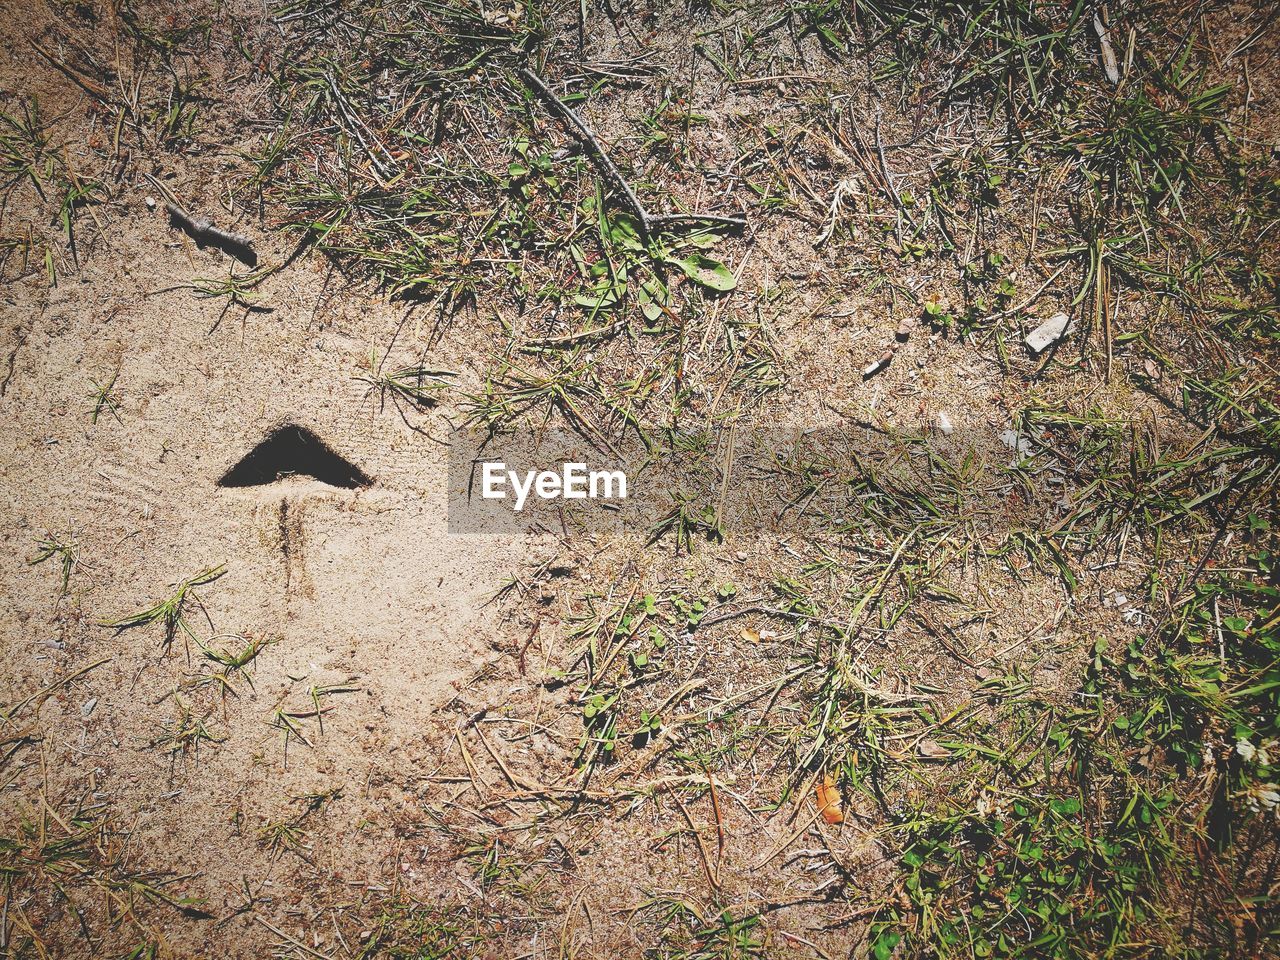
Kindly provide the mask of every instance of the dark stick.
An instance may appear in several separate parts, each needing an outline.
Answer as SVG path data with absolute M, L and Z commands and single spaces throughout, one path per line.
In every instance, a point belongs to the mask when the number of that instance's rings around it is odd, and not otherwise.
M 651 225 L 685 222 L 693 222 L 715 224 L 731 227 L 737 229 L 745 229 L 747 224 L 745 218 L 729 216 L 698 214 L 650 215 L 649 220 Z
M 251 238 L 217 228 L 211 221 L 193 216 L 181 205 L 167 187 L 149 174 L 143 174 L 163 196 L 165 207 L 172 221 L 180 225 L 197 243 L 215 246 L 251 266 L 256 266 L 257 258 Z
M 537 74 L 527 68 L 520 68 L 519 74 L 535 92 L 564 119 L 568 122 L 578 136 L 592 147 L 593 155 L 601 172 L 619 188 L 639 221 L 642 233 L 648 236 L 650 232 L 650 220 L 647 212 L 622 174 L 608 156 L 604 148 L 574 110 L 558 97 Z
M 618 168 L 609 157 L 603 146 L 584 122 L 573 109 L 554 93 L 534 71 L 526 67 L 519 69 L 519 75 L 550 107 L 569 124 L 580 140 L 590 146 L 593 158 L 598 168 L 606 178 L 612 181 L 622 194 L 638 221 L 642 235 L 647 239 L 652 234 L 654 225 L 684 221 L 715 223 L 742 229 L 747 225 L 744 218 L 691 214 L 653 216 L 648 213 Z
M 181 224 L 184 228 L 197 242 L 206 243 L 221 247 L 229 246 L 247 249 L 251 247 L 252 242 L 248 237 L 220 229 L 207 219 L 195 218 L 175 203 L 166 201 L 165 206 L 170 216 Z

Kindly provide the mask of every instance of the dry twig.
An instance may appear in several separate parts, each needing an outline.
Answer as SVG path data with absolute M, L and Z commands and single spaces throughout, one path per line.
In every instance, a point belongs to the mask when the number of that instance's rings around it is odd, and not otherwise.
M 162 195 L 165 207 L 172 220 L 180 225 L 197 243 L 215 246 L 251 266 L 257 265 L 252 239 L 246 236 L 217 228 L 210 220 L 196 217 L 189 213 L 166 186 L 149 174 L 143 174 Z
M 519 70 L 519 75 L 570 127 L 578 138 L 591 148 L 591 155 L 602 174 L 616 186 L 637 220 L 641 234 L 647 239 L 654 233 L 656 227 L 681 222 L 696 222 L 720 225 L 742 230 L 747 226 L 745 218 L 728 216 L 695 214 L 653 215 L 647 211 L 621 172 L 609 157 L 603 146 L 591 130 L 575 111 L 551 90 L 537 73 L 526 67 Z

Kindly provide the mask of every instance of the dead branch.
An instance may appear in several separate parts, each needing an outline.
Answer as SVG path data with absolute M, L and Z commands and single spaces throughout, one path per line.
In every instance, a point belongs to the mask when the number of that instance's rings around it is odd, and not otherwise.
M 182 227 L 198 244 L 215 246 L 251 266 L 256 264 L 257 257 L 253 249 L 253 241 L 250 237 L 217 228 L 210 220 L 192 215 L 163 184 L 148 174 L 143 174 L 164 197 L 164 205 L 172 221 Z
M 636 217 L 642 234 L 647 240 L 657 226 L 685 222 L 709 223 L 740 229 L 746 228 L 746 219 L 741 217 L 693 214 L 652 215 L 645 208 L 621 172 L 609 157 L 604 147 L 586 124 L 572 108 L 553 92 L 533 70 L 525 67 L 519 69 L 519 74 L 529 87 L 568 124 L 580 141 L 590 147 L 591 156 L 600 172 L 615 185 Z
M 179 222 L 184 228 L 197 242 L 206 243 L 221 247 L 234 247 L 249 248 L 253 244 L 248 237 L 217 228 L 210 220 L 194 217 L 181 207 L 173 202 L 166 201 L 165 206 L 171 217 Z

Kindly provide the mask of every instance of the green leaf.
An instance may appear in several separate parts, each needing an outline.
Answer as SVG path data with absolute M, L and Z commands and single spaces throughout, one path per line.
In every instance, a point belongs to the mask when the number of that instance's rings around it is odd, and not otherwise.
M 578 305 L 592 310 L 607 309 L 616 306 L 625 290 L 625 286 L 614 284 L 576 294 L 573 301 Z
M 608 231 L 609 239 L 624 250 L 637 251 L 642 250 L 643 246 L 633 221 L 626 217 L 620 217 L 608 222 Z
M 665 314 L 661 307 L 670 304 L 669 294 L 665 285 L 655 278 L 650 278 L 641 282 L 637 290 L 637 298 L 643 314 L 650 323 L 655 322 Z
M 735 289 L 736 281 L 732 273 L 725 264 L 695 251 L 684 258 L 670 257 L 666 261 L 679 267 L 688 278 L 701 285 L 719 292 L 725 292 Z
M 889 930 L 883 930 L 875 938 L 871 947 L 872 956 L 879 960 L 889 960 L 901 939 L 901 933 Z

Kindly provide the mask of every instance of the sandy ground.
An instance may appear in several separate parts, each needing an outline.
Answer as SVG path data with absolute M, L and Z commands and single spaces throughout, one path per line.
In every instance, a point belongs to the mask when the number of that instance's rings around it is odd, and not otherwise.
M 368 906 L 392 888 L 425 902 L 478 904 L 487 896 L 453 860 L 466 844 L 465 828 L 428 814 L 445 808 L 488 837 L 515 835 L 527 808 L 485 808 L 512 783 L 488 744 L 469 733 L 480 715 L 517 717 L 530 731 L 501 744 L 513 777 L 551 787 L 569 779 L 580 722 L 554 714 L 569 694 L 547 689 L 539 673 L 569 649 L 582 592 L 617 600 L 637 585 L 727 580 L 764 584 L 788 539 L 738 538 L 681 561 L 605 537 L 582 545 L 564 571 L 541 566 L 564 551 L 548 538 L 449 536 L 446 510 L 448 406 L 405 414 L 358 379 L 371 348 L 461 371 L 460 385 L 474 387 L 490 346 L 473 315 L 436 340 L 428 316 L 349 284 L 318 257 L 304 258 L 254 291 L 264 311 L 248 311 L 174 287 L 225 272 L 229 262 L 170 228 L 155 191 L 136 177 L 101 212 L 106 228 L 51 290 L 37 272 L 0 293 L 0 541 L 0 693 L 8 704 L 51 685 L 23 717 L 38 733 L 0 800 L 10 818 L 36 818 L 42 802 L 105 804 L 127 832 L 130 863 L 179 875 L 181 893 L 203 899 L 208 921 L 160 913 L 159 923 L 178 956 L 260 956 L 281 938 L 256 920 L 325 934 L 308 945 L 325 952 L 342 944 L 337 905 Z M 743 276 L 743 296 L 756 297 L 793 263 L 776 337 L 793 380 L 772 408 L 780 419 L 853 431 L 870 422 L 931 433 L 941 412 L 988 450 L 1031 396 L 1059 399 L 1082 391 L 1074 374 L 1057 369 L 1032 383 L 1033 358 L 1016 355 L 1011 375 L 969 343 L 918 332 L 882 377 L 863 383 L 855 373 L 876 356 L 902 318 L 882 295 L 824 276 L 812 243 L 822 224 L 769 226 Z M 623 950 L 637 898 L 700 877 L 705 857 L 672 828 L 678 813 L 642 794 L 616 821 L 571 811 L 558 826 L 521 841 L 516 858 L 555 877 L 530 893 L 530 902 L 557 903 L 584 942 Z M 1094 630 L 1125 638 L 1133 629 L 1106 600 L 1140 570 L 1124 553 L 1084 574 L 1074 601 L 1047 572 L 1027 570 L 1025 582 L 968 567 L 947 583 L 983 613 L 959 628 L 975 659 L 1018 663 L 1047 698 L 1076 683 Z M 803 850 L 776 864 L 768 855 L 811 815 L 809 806 L 772 816 L 752 790 L 773 781 L 775 756 L 724 781 L 724 888 L 742 900 L 796 901 L 783 924 L 801 934 L 850 910 L 815 897 Z M 283 423 L 307 428 L 374 480 L 365 489 L 337 489 L 302 477 L 242 490 L 217 486 L 224 473 Z M 223 148 L 254 140 L 245 124 L 260 106 L 251 97 L 220 119 L 165 183 L 193 207 L 256 231 L 252 215 L 222 205 Z M 268 640 L 248 670 L 211 683 L 214 667 L 180 631 L 168 647 L 160 623 L 121 630 L 104 625 L 164 599 L 180 580 L 227 565 L 187 608 L 195 632 L 230 648 Z M 69 134 L 103 135 L 79 90 L 17 45 L 0 56 L 3 88 L 40 94 Z M 738 623 L 675 642 L 670 664 L 677 681 L 705 673 L 721 697 L 772 678 L 737 673 Z M 869 657 L 896 667 L 889 684 L 917 680 L 963 699 L 984 679 L 980 670 L 960 666 L 927 635 L 898 648 L 872 647 Z M 858 882 L 872 887 L 886 872 L 885 852 L 852 822 L 840 830 L 819 827 L 824 851 Z M 265 843 L 263 828 L 298 811 L 300 798 L 333 790 L 299 851 Z M 1090 378 L 1089 399 L 1104 410 L 1157 411 L 1154 401 Z M 48 538 L 78 545 L 67 596 L 60 597 L 57 563 L 28 564 Z M 207 727 L 206 740 L 169 753 L 165 736 L 185 711 Z M 94 385 L 113 380 L 118 407 L 92 418 Z M 261 232 L 264 256 L 287 256 L 286 240 Z M 574 874 L 593 879 L 585 922 Z M 1063 305 L 1048 296 L 1026 328 Z M 530 593 L 498 599 L 515 576 Z M 840 947 L 850 936 L 838 927 L 824 942 Z M 10 3 L 2 16 L 12 25 L 22 12 Z
M 549 548 L 528 539 L 447 535 L 445 449 L 385 408 L 355 379 L 370 341 L 402 322 L 402 311 L 355 293 L 318 306 L 325 277 L 307 268 L 290 272 L 263 293 L 274 312 L 227 317 L 211 335 L 221 304 L 154 290 L 212 267 L 215 254 L 192 250 L 138 195 L 108 237 L 120 260 L 99 257 L 40 301 L 19 289 L 22 338 L 3 400 L 6 569 L 3 632 L 9 689 L 26 691 L 88 664 L 103 662 L 42 704 L 40 760 L 21 775 L 47 778 L 50 796 L 90 796 L 126 813 L 139 863 L 192 877 L 180 887 L 221 918 L 236 911 L 250 889 L 280 924 L 307 918 L 312 884 L 384 890 L 398 869 L 405 893 L 431 900 L 451 846 L 425 831 L 424 806 L 467 789 L 429 782 L 455 730 L 476 710 L 530 702 L 534 687 L 510 668 L 452 703 L 466 680 L 527 639 L 529 615 L 512 624 L 491 600 L 508 577 L 528 572 Z M 658 808 L 644 804 L 624 829 L 572 828 L 523 852 L 530 859 L 561 842 L 607 871 L 595 892 L 601 902 L 629 902 L 640 889 L 673 884 L 698 867 L 694 850 L 636 861 L 634 849 L 664 832 Z M 174 582 L 221 563 L 228 572 L 199 592 L 190 616 L 197 632 L 272 640 L 230 693 L 185 685 L 212 671 L 181 633 L 166 651 L 160 624 L 120 631 L 99 625 L 160 601 Z M 366 490 L 339 490 L 302 477 L 265 487 L 219 489 L 225 471 L 284 420 L 309 428 L 376 481 Z M 1016 591 L 987 584 L 986 601 L 1018 615 L 977 633 L 979 650 L 1016 644 L 1026 628 L 1058 622 L 1065 610 L 1057 589 L 1038 584 Z M 325 808 L 323 836 L 303 861 L 265 848 L 258 831 L 297 807 L 294 798 L 340 786 L 344 793 Z M 728 861 L 746 868 L 800 825 L 793 817 L 770 822 L 746 806 L 727 811 Z M 764 574 L 776 547 L 739 538 L 689 568 L 749 580 L 756 553 Z M 234 917 L 230 927 L 174 923 L 168 932 L 180 953 L 198 955 L 231 934 L 262 943 L 262 928 Z M 217 739 L 172 756 L 156 745 L 177 709 L 176 696 L 191 706 Z M 81 551 L 68 598 L 56 600 L 59 572 L 53 564 L 27 566 L 39 540 L 54 535 L 75 540 Z M 571 772 L 567 753 L 553 742 L 509 754 L 511 765 L 553 784 Z M 734 677 L 732 644 L 701 640 L 683 652 L 681 667 Z M 830 841 L 844 862 L 874 877 L 884 854 L 851 829 Z M 91 378 L 103 382 L 118 369 L 119 419 L 107 412 L 89 424 Z M 973 685 L 937 650 L 916 661 L 906 675 Z M 552 615 L 530 660 L 569 645 Z M 277 708 L 295 712 L 303 743 L 273 723 Z M 637 573 L 654 583 L 668 578 L 667 563 L 659 557 Z M 725 883 L 749 891 L 751 875 L 727 869 Z M 1050 656 L 1042 682 L 1053 688 L 1062 660 Z M 731 678 L 726 693 L 770 678 Z M 321 697 L 323 731 L 310 690 L 336 689 Z M 452 889 L 466 896 L 465 872 Z
M 109 235 L 110 251 L 36 303 L 12 289 L 22 339 L 3 398 L 4 594 L 5 681 L 11 692 L 105 658 L 105 662 L 46 704 L 39 717 L 51 732 L 41 747 L 52 793 L 88 791 L 132 812 L 135 844 L 165 851 L 217 902 L 247 871 L 241 855 L 259 856 L 252 829 L 237 837 L 232 825 L 267 819 L 293 796 L 350 783 L 346 825 L 385 809 L 378 784 L 420 764 L 433 713 L 490 653 L 503 628 L 486 601 L 525 556 L 521 543 L 446 536 L 442 448 L 386 411 L 353 378 L 369 342 L 401 319 L 385 303 L 345 301 L 339 316 L 316 308 L 323 278 L 308 271 L 268 294 L 274 309 L 209 333 L 221 307 L 180 292 L 152 293 L 220 256 L 190 249 L 138 195 Z M 199 652 L 182 636 L 166 651 L 161 626 L 119 631 L 98 625 L 161 600 L 169 584 L 225 563 L 227 574 L 199 592 L 201 608 L 190 611 L 197 631 L 272 641 L 227 697 L 207 688 L 178 694 L 204 716 L 222 743 L 172 758 L 150 747 L 160 721 L 174 712 L 174 685 L 201 672 Z M 239 490 L 218 488 L 219 477 L 283 420 L 307 426 L 376 479 L 369 490 L 338 490 L 308 479 Z M 69 597 L 57 602 L 57 570 L 25 564 L 38 540 L 52 535 L 75 540 L 81 553 Z M 342 688 L 324 699 L 323 736 L 315 716 L 300 721 L 311 746 L 285 742 L 270 722 L 275 708 L 313 710 L 307 691 L 316 686 Z M 118 418 L 104 411 L 96 426 L 88 424 L 86 390 L 117 373 Z

